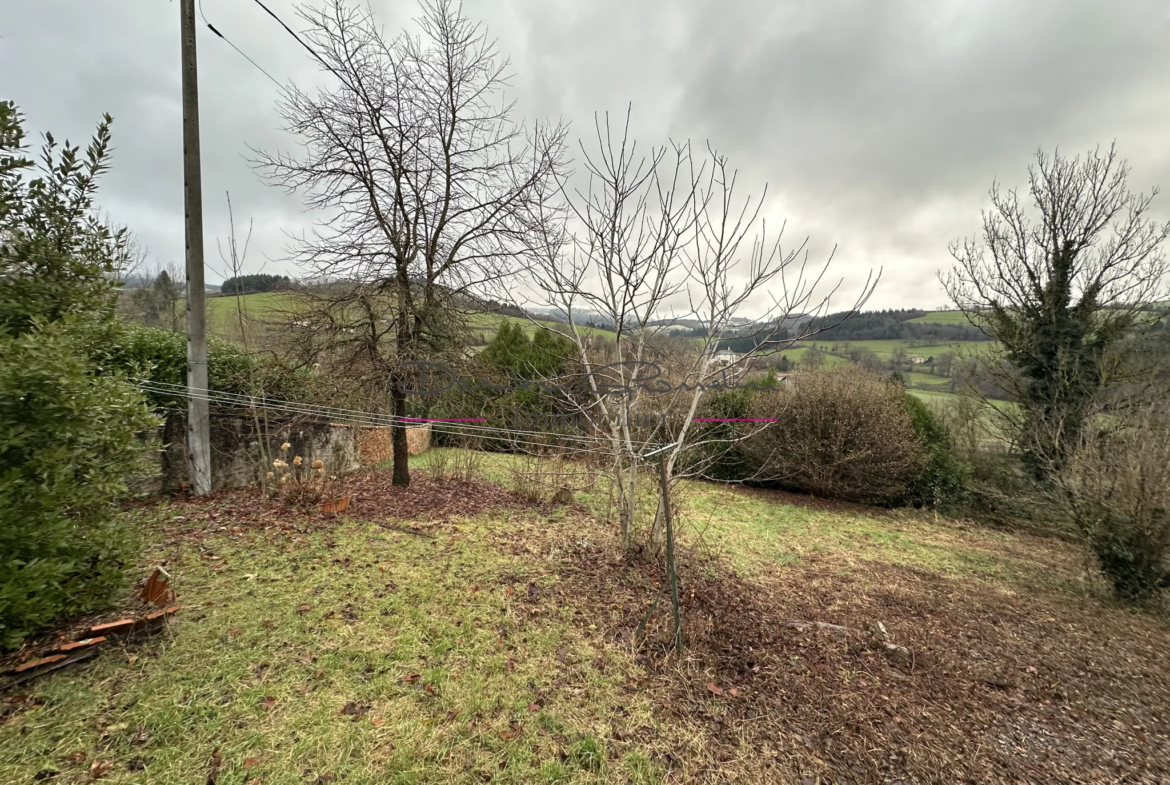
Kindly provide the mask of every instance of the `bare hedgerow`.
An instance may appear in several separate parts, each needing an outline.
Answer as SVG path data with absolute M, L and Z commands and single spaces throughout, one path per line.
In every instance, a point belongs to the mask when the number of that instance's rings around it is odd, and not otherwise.
M 758 470 L 754 479 L 825 497 L 877 503 L 899 500 L 908 492 L 910 484 L 923 468 L 925 457 L 901 398 L 906 394 L 900 385 L 887 382 L 859 369 L 815 371 L 798 374 L 778 390 L 760 395 L 752 406 L 752 417 L 778 420 L 745 441 L 744 450 Z
M 1095 417 L 1093 421 L 1104 427 L 1092 433 L 1084 433 L 1070 450 L 1072 457 L 1056 477 L 1051 496 L 1075 533 L 1088 545 L 1118 598 L 1129 601 L 1147 599 L 1170 587 L 1170 406 L 1161 401 L 1132 411 L 1122 418 Z

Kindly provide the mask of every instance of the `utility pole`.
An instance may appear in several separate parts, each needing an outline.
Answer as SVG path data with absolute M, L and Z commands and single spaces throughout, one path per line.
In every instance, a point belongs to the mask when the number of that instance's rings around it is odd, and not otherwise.
M 207 348 L 206 340 L 204 262 L 196 43 L 195 0 L 180 0 L 183 118 L 185 228 L 186 234 L 186 296 L 187 314 L 188 474 L 191 491 L 196 495 L 207 495 L 211 490 Z

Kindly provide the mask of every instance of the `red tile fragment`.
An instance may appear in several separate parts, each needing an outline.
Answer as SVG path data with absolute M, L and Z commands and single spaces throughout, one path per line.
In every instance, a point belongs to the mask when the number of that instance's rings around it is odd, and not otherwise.
M 76 642 L 65 644 L 55 649 L 56 653 L 68 653 L 77 650 L 95 646 L 105 641 L 106 637 L 97 637 L 95 638 L 88 638 Z
M 47 665 L 58 662 L 65 659 L 65 655 L 59 654 L 29 661 L 18 667 L 13 669 L 12 673 L 16 674 L 23 673 Z

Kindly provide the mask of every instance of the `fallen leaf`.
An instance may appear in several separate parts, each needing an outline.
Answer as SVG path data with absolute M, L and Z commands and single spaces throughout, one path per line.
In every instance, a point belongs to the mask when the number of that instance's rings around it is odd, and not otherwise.
M 244 769 L 248 769 L 252 768 L 257 765 L 261 762 L 261 758 L 257 756 L 246 758 L 243 764 Z
M 113 766 L 114 762 L 110 760 L 94 759 L 88 772 L 88 776 L 91 781 L 100 778 L 110 771 Z
M 713 682 L 708 682 L 706 685 L 706 689 L 712 693 L 716 695 L 723 695 L 723 689 Z
M 447 713 L 446 718 L 447 722 L 453 721 L 457 716 L 459 712 L 452 710 Z
M 311 610 L 311 604 L 304 604 L 297 607 L 296 612 L 299 614 L 303 614 Z
M 371 707 L 367 704 L 360 704 L 353 701 L 347 701 L 342 709 L 341 714 L 347 716 L 351 716 L 356 718 L 364 716 L 368 713 Z
M 277 702 L 275 698 L 271 696 L 266 696 L 259 701 L 258 705 L 265 710 L 269 710 L 273 708 Z
M 69 760 L 74 763 L 82 763 L 87 757 L 87 752 L 78 750 L 65 756 L 67 760 Z
M 417 673 L 407 675 L 403 680 L 412 684 L 416 682 L 421 678 L 421 674 Z
M 424 688 L 424 691 L 429 694 L 434 694 L 434 690 L 432 685 L 430 684 L 426 684 Z
M 206 781 L 207 785 L 216 785 L 222 761 L 219 752 L 218 746 L 213 749 L 208 766 L 208 772 Z
M 510 672 L 515 670 L 515 663 L 513 659 L 509 658 L 506 662 L 506 670 Z
M 266 629 L 270 629 L 274 626 L 274 622 L 269 619 L 263 619 L 262 622 L 262 627 Z
M 532 702 L 528 704 L 527 708 L 529 712 L 534 712 L 539 711 L 541 707 L 539 703 Z
M 516 737 L 517 733 L 512 731 L 502 731 L 499 735 L 501 739 L 506 740 L 512 739 Z
M 727 691 L 730 696 L 734 697 L 738 696 L 739 692 L 737 688 L 731 686 Z
M 128 665 L 133 666 L 139 659 L 137 655 L 131 655 L 128 659 Z
M 379 727 L 383 726 L 385 721 L 383 717 L 374 717 L 370 720 L 374 726 Z

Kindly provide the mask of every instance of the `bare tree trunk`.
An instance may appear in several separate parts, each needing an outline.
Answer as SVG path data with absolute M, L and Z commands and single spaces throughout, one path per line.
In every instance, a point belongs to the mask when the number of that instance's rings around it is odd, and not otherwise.
M 395 378 L 392 382 L 391 392 L 392 410 L 394 421 L 392 428 L 392 456 L 393 460 L 392 485 L 400 487 L 407 487 L 410 483 L 410 478 L 408 465 L 409 455 L 406 425 L 404 421 L 406 414 L 406 394 L 399 383 L 399 379 Z

